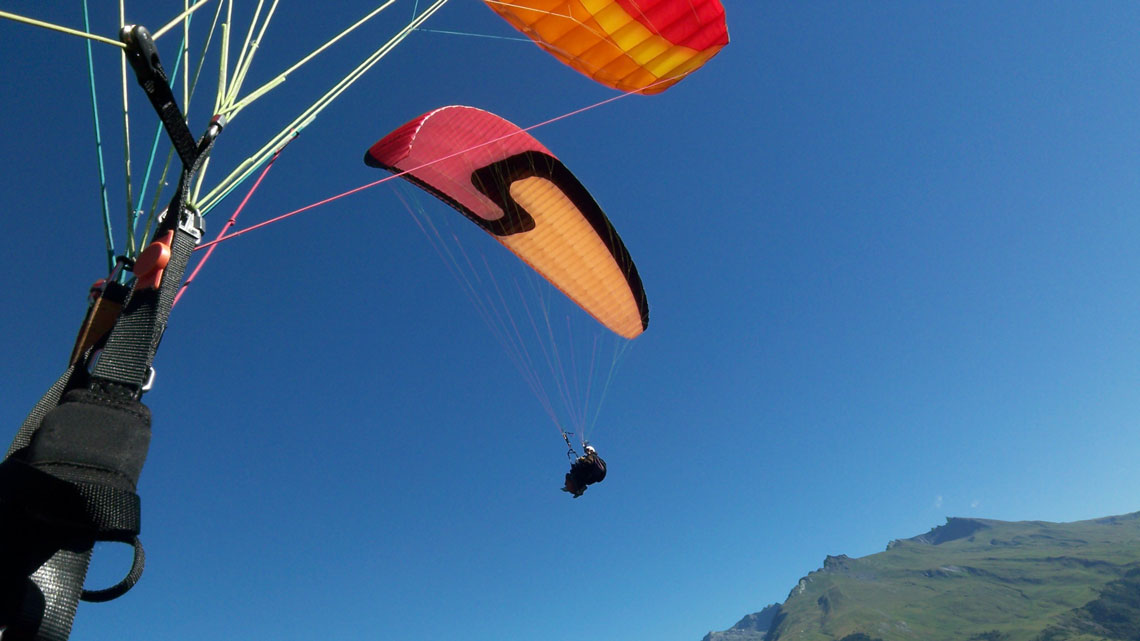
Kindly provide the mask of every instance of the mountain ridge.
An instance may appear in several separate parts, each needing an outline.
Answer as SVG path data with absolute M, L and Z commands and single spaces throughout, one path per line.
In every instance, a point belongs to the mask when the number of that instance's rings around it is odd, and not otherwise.
M 917 536 L 889 541 L 884 551 L 855 559 L 846 555 L 826 556 L 821 567 L 801 578 L 782 604 L 773 604 L 745 617 L 728 630 L 709 632 L 702 641 L 1135 641 L 1140 639 L 1140 511 L 1127 514 L 1065 523 L 948 517 L 945 523 Z

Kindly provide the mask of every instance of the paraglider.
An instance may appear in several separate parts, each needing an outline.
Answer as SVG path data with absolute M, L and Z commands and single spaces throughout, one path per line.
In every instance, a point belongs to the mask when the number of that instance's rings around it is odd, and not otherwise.
M 638 272 L 623 242 L 601 208 L 585 188 L 553 154 L 526 131 L 495 115 L 473 107 L 451 106 L 432 111 L 401 126 L 374 144 L 365 155 L 366 164 L 393 171 L 451 206 L 488 233 L 610 331 L 627 340 L 642 334 L 648 325 L 648 303 Z M 580 457 L 566 482 L 566 490 L 578 498 L 587 484 L 600 481 L 605 476 L 605 466 L 592 447 L 586 446 L 587 457 Z M 572 457 L 576 456 L 565 428 L 555 419 Z M 573 430 L 584 431 L 586 425 L 580 425 Z
M 606 477 L 606 463 L 597 453 L 593 446 L 587 445 L 585 449 L 585 454 L 574 461 L 569 472 L 565 475 L 565 483 L 561 491 L 572 493 L 573 498 L 579 498 L 586 490 L 588 485 L 601 482 Z
M 557 59 L 602 84 L 622 91 L 654 94 L 664 91 L 706 63 L 729 42 L 724 9 L 719 0 L 484 0 L 488 6 Z

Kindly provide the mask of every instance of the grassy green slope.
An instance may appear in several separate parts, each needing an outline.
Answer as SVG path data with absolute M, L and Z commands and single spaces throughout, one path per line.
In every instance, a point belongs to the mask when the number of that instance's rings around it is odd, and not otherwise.
M 1125 516 L 1063 524 L 1043 522 L 1008 522 L 957 518 L 923 536 L 893 542 L 885 552 L 861 558 L 828 557 L 823 568 L 802 579 L 783 606 L 768 641 L 832 641 L 860 633 L 881 641 L 1092 641 L 1136 639 L 1140 621 L 1140 572 L 1129 575 L 1130 570 L 1140 570 L 1140 512 Z

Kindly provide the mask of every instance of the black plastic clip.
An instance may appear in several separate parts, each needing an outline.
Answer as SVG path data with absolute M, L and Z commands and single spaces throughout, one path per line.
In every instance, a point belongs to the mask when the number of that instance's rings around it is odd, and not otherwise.
M 145 27 L 136 25 L 126 25 L 120 31 L 119 38 L 126 46 L 126 56 L 134 71 L 139 84 L 143 89 L 163 124 L 172 143 L 185 168 L 192 166 L 199 155 L 199 150 L 170 88 L 167 74 L 163 68 L 153 39 Z
M 169 80 L 161 63 L 155 44 L 148 30 L 140 25 L 124 25 L 120 31 L 120 41 L 127 45 L 126 53 L 140 83 L 157 80 L 168 85 Z

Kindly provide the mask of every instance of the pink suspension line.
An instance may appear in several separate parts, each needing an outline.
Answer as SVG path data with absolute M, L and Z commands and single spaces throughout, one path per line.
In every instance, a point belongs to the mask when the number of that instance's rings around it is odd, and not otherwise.
M 201 247 L 209 247 L 206 253 L 197 264 L 192 272 L 180 288 L 174 299 L 171 307 L 176 306 L 189 285 L 193 282 L 199 272 L 211 256 L 216 247 L 216 243 L 223 239 L 225 232 L 235 224 L 236 220 L 279 156 L 286 146 L 296 138 L 295 134 L 275 152 L 239 205 L 223 227 L 219 231 L 214 240 Z

